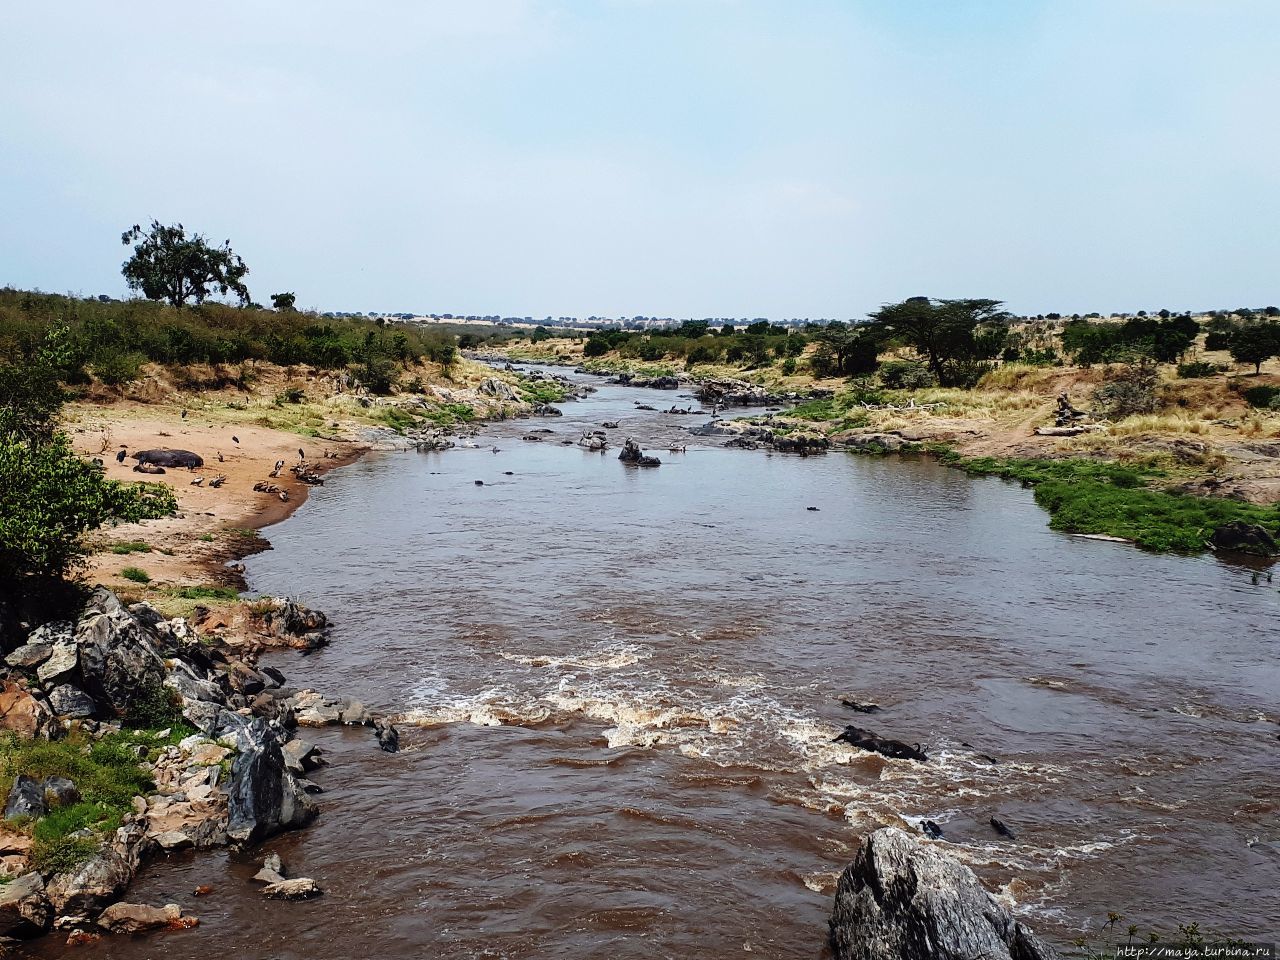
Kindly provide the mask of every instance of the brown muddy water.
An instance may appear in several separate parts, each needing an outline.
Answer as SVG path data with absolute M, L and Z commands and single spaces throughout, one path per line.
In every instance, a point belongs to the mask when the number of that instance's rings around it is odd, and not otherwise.
M 333 765 L 321 772 L 323 815 L 313 828 L 268 842 L 293 872 L 317 877 L 327 895 L 309 904 L 265 903 L 248 880 L 256 864 L 221 853 L 176 856 L 148 867 L 130 899 L 180 902 L 203 921 L 193 931 L 101 944 L 112 957 L 469 958 L 823 957 L 833 883 L 865 831 L 934 819 L 955 853 L 1044 934 L 1063 945 L 1116 911 L 1147 929 L 1190 922 L 1248 940 L 1280 938 L 1280 786 L 1277 652 L 1280 593 L 1213 558 L 1162 556 L 1051 532 L 1027 490 L 993 479 L 974 479 L 924 460 L 769 455 L 686 438 L 688 453 L 665 452 L 684 427 L 707 419 L 635 412 L 635 403 L 686 404 L 676 394 L 605 386 L 557 419 L 485 426 L 473 450 L 371 456 L 331 476 L 296 515 L 267 532 L 275 549 L 248 561 L 253 590 L 296 595 L 337 620 L 332 646 L 307 658 L 273 656 L 293 684 L 356 697 L 401 717 L 402 753 L 381 754 L 368 731 L 317 731 Z M 649 471 L 557 442 L 618 416 L 665 461 Z M 930 748 L 929 763 L 885 760 L 830 741 L 848 722 Z M 840 706 L 841 696 L 878 702 L 884 711 L 864 717 Z M 1015 840 L 997 837 L 987 822 L 994 814 L 1013 828 Z M 540 444 L 519 435 L 544 426 L 556 432 Z M 214 884 L 212 896 L 193 899 L 196 884 Z

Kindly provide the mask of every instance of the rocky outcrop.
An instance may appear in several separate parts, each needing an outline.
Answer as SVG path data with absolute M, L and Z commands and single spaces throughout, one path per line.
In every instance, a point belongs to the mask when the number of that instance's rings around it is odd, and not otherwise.
M 985 960 L 1056 960 L 1055 952 L 997 902 L 981 885 L 970 869 L 942 853 L 929 842 L 896 828 L 883 828 L 866 836 L 853 861 L 839 877 L 830 927 L 831 943 L 836 960 L 950 960 L 981 957 Z
M 54 874 L 31 869 L 32 840 L 23 824 L 80 801 L 76 784 L 64 777 L 35 778 L 17 769 L 4 814 L 14 821 L 0 831 L 0 937 L 32 937 L 52 927 L 75 929 L 91 940 L 93 925 L 132 933 L 159 923 L 159 908 L 125 904 L 103 912 L 122 895 L 146 858 L 161 851 L 250 843 L 311 821 L 317 808 L 307 793 L 321 789 L 301 776 L 324 763 L 314 746 L 289 744 L 296 710 L 306 721 L 375 725 L 375 717 L 359 702 L 283 690 L 284 675 L 271 667 L 256 668 L 233 648 L 204 642 L 185 619 L 166 620 L 146 603 L 125 607 L 112 592 L 98 587 L 76 624 L 51 624 L 33 632 L 7 655 L 0 693 L 0 728 L 23 737 L 97 736 L 116 731 L 133 717 L 160 725 L 176 710 L 200 732 L 169 744 L 167 730 L 154 734 L 157 747 L 138 746 L 138 757 L 154 785 L 149 795 L 135 797 L 119 828 L 107 836 L 85 830 L 91 856 Z M 276 635 L 310 642 L 328 626 L 323 615 L 283 598 L 269 605 L 263 618 Z M 285 885 L 271 895 L 294 900 L 316 895 L 320 889 L 311 880 L 279 878 Z M 381 748 L 395 751 L 399 735 L 388 720 L 375 726 Z M 187 926 L 196 922 L 162 910 L 166 926 Z
M 1263 526 L 1239 521 L 1232 521 L 1218 527 L 1211 536 L 1210 542 L 1215 551 L 1241 553 L 1267 557 L 1280 556 L 1280 547 L 1274 535 Z
M 255 602 L 266 633 L 281 645 L 299 649 L 311 650 L 327 644 L 328 621 L 324 614 L 287 598 L 265 598 Z
M 504 381 L 494 378 L 488 378 L 479 385 L 478 392 L 484 395 L 501 401 L 514 402 L 520 402 L 520 397 L 512 386 Z
M 655 467 L 661 465 L 661 459 L 645 455 L 637 442 L 631 439 L 627 439 L 618 457 L 620 461 L 643 467 Z
M 694 393 L 704 404 L 713 404 L 721 406 L 759 406 L 780 405 L 802 399 L 801 395 L 793 392 L 781 393 L 771 393 L 761 386 L 738 380 L 723 378 L 703 381 Z
M 281 831 L 303 826 L 318 814 L 315 805 L 295 776 L 287 768 L 278 731 L 271 723 L 261 718 L 256 718 L 237 729 L 233 734 L 238 750 L 233 764 L 229 796 L 229 814 L 227 837 L 237 844 L 251 844 Z

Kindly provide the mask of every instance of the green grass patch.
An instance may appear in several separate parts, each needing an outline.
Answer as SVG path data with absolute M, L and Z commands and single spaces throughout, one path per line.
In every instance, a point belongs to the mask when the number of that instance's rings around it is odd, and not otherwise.
M 151 582 L 152 578 L 145 570 L 132 566 L 123 568 L 120 572 L 120 576 L 130 581 L 141 584 L 146 584 Z
M 460 423 L 472 422 L 476 416 L 474 408 L 467 404 L 461 403 L 447 403 L 425 413 L 423 418 L 440 427 L 450 427 Z
M 1194 553 L 1204 551 L 1215 528 L 1232 521 L 1256 524 L 1280 535 L 1280 510 L 1226 499 L 1201 497 L 1153 488 L 1148 484 L 1164 476 L 1164 471 L 1152 466 L 1132 466 L 1078 459 L 1056 460 L 969 458 L 946 452 L 940 460 L 976 475 L 999 476 L 1034 488 L 1035 501 L 1050 513 L 1050 528 L 1065 532 L 1120 537 L 1152 551 Z
M 214 542 L 215 539 L 213 535 L 209 533 L 206 533 L 201 535 L 198 539 L 202 542 Z
M 127 541 L 113 544 L 109 548 L 111 553 L 119 555 L 126 555 L 134 553 L 150 553 L 152 549 L 150 545 L 142 541 Z
M 32 832 L 34 864 L 43 871 L 68 871 L 96 854 L 104 837 L 115 831 L 130 808 L 133 796 L 144 795 L 154 787 L 149 775 L 140 765 L 141 754 L 152 759 L 160 748 L 195 731 L 184 725 L 171 730 L 168 736 L 160 739 L 150 732 L 124 732 L 108 735 L 96 741 L 75 730 L 61 741 L 25 740 L 10 733 L 0 736 L 0 788 L 7 795 L 15 778 L 22 773 L 40 781 L 53 775 L 70 778 L 81 793 L 81 802 L 53 810 L 35 822 Z
M 238 591 L 232 587 L 208 585 L 174 587 L 169 591 L 170 595 L 187 600 L 210 600 L 217 601 L 238 599 Z
M 558 382 L 546 380 L 523 380 L 519 385 L 519 392 L 523 399 L 534 404 L 550 404 L 562 402 L 567 394 L 566 388 Z
M 388 426 L 401 433 L 418 425 L 422 418 L 399 407 L 385 407 L 380 412 L 380 419 Z

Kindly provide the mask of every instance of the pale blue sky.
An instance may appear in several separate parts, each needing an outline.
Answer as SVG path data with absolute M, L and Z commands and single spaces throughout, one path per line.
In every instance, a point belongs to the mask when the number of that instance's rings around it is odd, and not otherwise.
M 1000 297 L 1020 312 L 1259 306 L 1280 300 L 1280 4 L 1277 0 L 694 0 L 229 0 L 216 4 L 64 0 L 0 8 L 0 283 L 58 291 L 122 294 L 120 231 L 151 216 L 231 240 L 250 265 L 254 298 L 291 288 L 308 307 L 517 314 L 857 317 L 882 302 L 917 294 Z

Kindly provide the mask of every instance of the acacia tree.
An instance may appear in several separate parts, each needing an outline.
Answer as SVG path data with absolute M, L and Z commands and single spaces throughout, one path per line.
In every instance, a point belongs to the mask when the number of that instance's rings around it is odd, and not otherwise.
M 234 293 L 242 305 L 250 303 L 249 291 L 243 281 L 249 271 L 243 259 L 232 251 L 228 240 L 220 247 L 211 246 L 200 233 L 188 237 L 182 224 L 167 226 L 153 220 L 146 232 L 137 224 L 122 234 L 122 243 L 127 246 L 134 242 L 134 254 L 123 264 L 122 272 L 130 288 L 140 290 L 147 299 L 166 301 L 178 309 L 191 299 L 200 305 L 215 289 L 221 296 Z
M 894 340 L 914 348 L 922 357 L 941 385 L 950 386 L 963 378 L 963 370 L 968 365 L 997 356 L 1007 337 L 1007 322 L 1010 318 L 1000 301 L 985 299 L 936 300 L 926 297 L 913 297 L 899 303 L 885 305 L 871 315 L 875 330 L 883 340 Z
M 1280 354 L 1280 324 L 1273 322 L 1256 322 L 1242 325 L 1231 333 L 1228 343 L 1228 348 L 1233 360 L 1239 363 L 1249 363 L 1255 365 L 1255 374 L 1259 373 L 1261 365 L 1269 359 Z
M 296 302 L 296 294 L 292 292 L 283 292 L 271 294 L 272 305 L 274 309 L 283 312 L 294 311 Z

